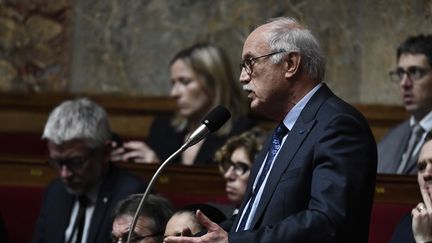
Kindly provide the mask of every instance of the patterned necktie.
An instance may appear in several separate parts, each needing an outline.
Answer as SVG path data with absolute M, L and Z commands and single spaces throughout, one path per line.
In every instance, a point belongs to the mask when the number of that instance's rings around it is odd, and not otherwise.
M 260 175 L 256 183 L 256 185 L 253 191 L 247 208 L 245 212 L 238 228 L 240 230 L 244 230 L 251 210 L 253 205 L 256 198 L 257 193 L 261 186 L 268 173 L 273 161 L 281 146 L 282 140 L 285 135 L 289 132 L 289 129 L 285 127 L 285 125 L 281 122 L 276 129 L 272 136 L 272 141 L 271 146 L 266 159 L 264 166 Z
M 405 170 L 407 166 L 412 159 L 414 155 L 414 151 L 417 145 L 420 141 L 421 136 L 423 135 L 424 130 L 419 124 L 415 124 L 413 128 L 409 140 L 406 152 L 403 154 L 401 162 L 398 168 L 397 173 L 400 174 L 404 173 Z

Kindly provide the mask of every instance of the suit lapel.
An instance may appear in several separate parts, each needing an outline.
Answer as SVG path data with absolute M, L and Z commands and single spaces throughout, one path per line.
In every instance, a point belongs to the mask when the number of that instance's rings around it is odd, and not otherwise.
M 278 155 L 275 159 L 273 167 L 270 172 L 258 206 L 251 224 L 251 228 L 255 228 L 262 215 L 265 211 L 270 200 L 277 186 L 281 176 L 286 169 L 287 169 L 304 140 L 308 135 L 315 124 L 316 123 L 315 116 L 320 107 L 329 97 L 334 95 L 324 83 L 321 88 L 313 95 L 300 114 L 282 147 Z M 256 179 L 257 170 L 255 171 L 252 178 Z M 266 144 L 266 152 L 268 149 L 270 144 Z M 260 165 L 263 163 L 264 158 L 261 158 Z M 248 193 L 250 195 L 250 187 Z
M 271 141 L 271 136 L 270 134 L 264 143 L 263 147 L 256 157 L 252 166 L 250 178 L 245 192 L 244 199 L 240 208 L 239 211 L 238 215 L 235 220 L 232 228 L 231 231 L 235 231 L 235 229 L 237 226 L 238 222 L 246 204 L 249 200 L 251 196 L 252 192 L 253 185 L 255 181 L 257 175 L 261 167 L 264 162 L 265 157 L 270 147 Z
M 103 221 L 104 223 L 106 217 L 111 217 L 110 207 L 112 196 L 111 197 L 112 188 L 114 188 L 114 182 L 116 181 L 115 177 L 116 173 L 114 173 L 114 169 L 111 167 L 108 173 L 103 182 L 99 191 L 95 206 L 95 209 L 92 217 L 88 235 L 87 242 L 97 242 L 96 236 L 98 235 L 103 226 Z
M 406 149 L 408 145 L 409 138 L 411 130 L 411 128 L 408 121 L 403 125 L 403 133 L 401 137 L 399 138 L 404 142 L 400 143 L 397 141 L 395 141 L 395 148 L 394 153 L 392 153 L 394 156 L 392 160 L 392 171 L 397 171 L 402 159 L 402 156 Z M 408 163 L 406 170 L 410 166 Z
M 293 128 L 289 133 L 287 138 L 282 147 L 278 155 L 275 159 L 274 163 L 269 175 L 258 206 L 251 224 L 251 228 L 254 228 L 258 220 L 264 212 L 267 207 L 267 205 L 275 190 L 282 174 L 289 166 L 294 156 L 305 139 L 309 133 L 315 123 L 315 120 L 309 121 L 308 123 L 304 123 L 298 120 Z
M 412 159 L 411 157 L 411 159 L 408 163 L 404 171 L 405 174 L 416 174 L 417 170 L 416 169 L 417 162 L 419 157 L 419 152 L 421 151 L 418 151 Z
M 56 222 L 50 222 L 54 226 L 53 231 L 49 234 L 53 234 L 50 238 L 54 239 L 53 242 L 64 242 L 65 240 L 65 232 L 67 227 L 68 227 L 71 215 L 73 204 L 74 206 L 74 196 L 64 191 L 64 195 L 57 198 L 62 198 L 66 199 L 62 202 L 56 202 L 58 206 L 58 210 L 55 217 L 56 218 Z

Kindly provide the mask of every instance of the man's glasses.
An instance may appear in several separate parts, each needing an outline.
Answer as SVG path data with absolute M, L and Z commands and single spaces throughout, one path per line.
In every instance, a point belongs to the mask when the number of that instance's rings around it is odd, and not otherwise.
M 220 163 L 220 169 L 222 173 L 226 173 L 231 167 L 233 168 L 235 173 L 237 176 L 241 176 L 245 174 L 246 172 L 250 170 L 250 166 L 245 162 L 233 162 L 229 160 L 228 160 Z
M 83 168 L 85 164 L 90 158 L 96 150 L 97 149 L 94 149 L 90 151 L 90 152 L 83 156 L 79 156 L 75 157 L 62 159 L 52 158 L 49 159 L 48 162 L 52 167 L 58 170 L 59 170 L 64 166 L 65 166 L 70 170 L 75 171 L 79 170 Z
M 397 83 L 401 82 L 406 73 L 408 78 L 412 81 L 415 81 L 420 79 L 429 72 L 432 71 L 432 69 L 428 68 L 424 68 L 415 66 L 412 66 L 405 70 L 401 68 L 397 68 L 396 70 L 392 71 L 389 72 L 390 77 L 393 82 Z
M 130 242 L 135 243 L 137 243 L 142 240 L 146 238 L 153 237 L 157 237 L 162 235 L 161 233 L 157 233 L 141 236 L 135 233 L 132 233 L 132 235 L 130 239 Z M 113 235 L 111 237 L 113 243 L 123 242 L 127 242 L 129 231 L 127 232 L 122 234 L 121 237 L 117 237 Z
M 256 57 L 251 57 L 244 60 L 240 63 L 240 73 L 244 68 L 248 75 L 251 75 L 253 71 L 253 66 L 256 62 L 259 59 L 267 57 L 284 52 L 286 52 L 283 50 L 281 51 L 279 51 Z

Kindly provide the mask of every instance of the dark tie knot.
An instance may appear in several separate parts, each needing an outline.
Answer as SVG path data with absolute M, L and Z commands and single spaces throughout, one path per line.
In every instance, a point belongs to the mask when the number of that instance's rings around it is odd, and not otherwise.
M 78 200 L 80 207 L 86 207 L 88 205 L 89 201 L 90 200 L 86 197 L 88 196 L 83 195 L 79 195 L 81 196 L 78 196 Z
M 417 124 L 413 126 L 412 130 L 413 134 L 415 134 L 417 136 L 421 135 L 422 133 L 423 135 L 424 129 L 418 124 Z
M 276 129 L 275 136 L 279 141 L 289 132 L 289 129 L 285 126 L 283 122 L 281 122 Z

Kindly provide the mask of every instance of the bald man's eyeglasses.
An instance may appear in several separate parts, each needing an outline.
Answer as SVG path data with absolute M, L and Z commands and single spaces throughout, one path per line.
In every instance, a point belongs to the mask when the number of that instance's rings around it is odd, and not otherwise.
M 256 57 L 251 57 L 246 59 L 241 62 L 239 66 L 240 67 L 240 71 L 241 73 L 244 68 L 248 75 L 251 75 L 253 71 L 253 66 L 257 61 L 259 59 L 267 57 L 284 52 L 286 52 L 283 50 L 281 51 L 279 51 Z

